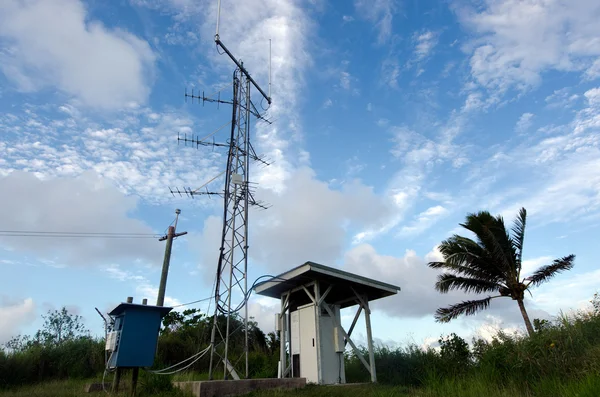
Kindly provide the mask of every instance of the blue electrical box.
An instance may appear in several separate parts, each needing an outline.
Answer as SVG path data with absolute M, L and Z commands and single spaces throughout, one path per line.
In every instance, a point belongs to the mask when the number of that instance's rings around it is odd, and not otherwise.
M 106 342 L 106 350 L 110 351 L 109 368 L 124 367 L 152 367 L 155 357 L 160 327 L 162 319 L 173 308 L 129 303 L 122 303 L 109 313 L 115 320 L 113 330 L 108 335 Z

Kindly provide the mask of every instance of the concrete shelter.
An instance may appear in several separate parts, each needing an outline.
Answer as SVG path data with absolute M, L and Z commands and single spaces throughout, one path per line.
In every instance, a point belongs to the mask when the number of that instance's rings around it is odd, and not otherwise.
M 279 378 L 306 378 L 307 382 L 322 384 L 345 383 L 344 358 L 343 354 L 347 342 L 370 374 L 372 382 L 377 382 L 374 354 L 369 302 L 396 294 L 401 289 L 396 286 L 312 262 L 306 263 L 255 286 L 255 292 L 260 295 L 281 299 L 281 311 L 277 314 L 276 330 L 280 332 L 281 348 Z M 352 340 L 351 335 L 362 312 L 364 312 L 368 344 L 368 362 Z M 340 310 L 357 304 L 358 308 L 350 328 L 346 331 L 341 325 Z

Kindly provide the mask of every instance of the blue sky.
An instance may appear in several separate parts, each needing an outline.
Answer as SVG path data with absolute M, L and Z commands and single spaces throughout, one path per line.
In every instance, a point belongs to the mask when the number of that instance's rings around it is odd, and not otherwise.
M 468 212 L 486 209 L 512 220 L 522 205 L 530 213 L 524 255 L 529 270 L 571 253 L 577 254 L 575 269 L 538 288 L 526 303 L 533 319 L 585 307 L 600 283 L 594 247 L 600 224 L 600 3 L 590 0 L 322 1 L 222 1 L 221 38 L 266 90 L 268 79 L 268 42 L 272 40 L 272 105 L 267 113 L 276 123 L 252 125 L 252 139 L 257 151 L 275 161 L 269 168 L 252 167 L 250 179 L 258 183 L 257 197 L 273 205 L 269 210 L 250 213 L 250 278 L 282 272 L 310 260 L 337 267 L 401 286 L 401 294 L 374 304 L 374 336 L 383 343 L 431 343 L 442 334 L 485 335 L 500 327 L 523 330 L 522 320 L 514 301 L 494 301 L 489 311 L 441 326 L 432 319 L 436 308 L 465 298 L 461 293 L 441 295 L 433 289 L 436 275 L 425 263 L 440 257 L 435 245 L 453 233 Z M 226 161 L 222 150 L 177 146 L 177 133 L 207 135 L 229 120 L 229 108 L 184 102 L 184 89 L 230 96 L 231 60 L 218 54 L 213 43 L 217 1 L 177 0 L 134 0 L 115 2 L 68 0 L 8 1 L 0 4 L 0 230 L 16 230 L 150 233 L 163 234 L 178 207 L 182 210 L 178 228 L 189 233 L 175 241 L 166 304 L 178 304 L 210 296 L 219 244 L 221 200 L 172 197 L 167 187 L 199 187 L 223 171 Z M 48 239 L 0 236 L 0 343 L 15 334 L 39 328 L 41 314 L 64 305 L 83 316 L 88 327 L 98 334 L 103 330 L 94 307 L 107 311 L 128 296 L 155 300 L 165 243 L 155 239 Z M 253 296 L 249 311 L 266 331 L 272 330 L 277 301 Z M 223 179 L 217 179 L 208 186 L 218 190 Z M 352 313 L 344 313 L 344 321 L 350 322 Z M 225 129 L 214 136 L 224 140 Z

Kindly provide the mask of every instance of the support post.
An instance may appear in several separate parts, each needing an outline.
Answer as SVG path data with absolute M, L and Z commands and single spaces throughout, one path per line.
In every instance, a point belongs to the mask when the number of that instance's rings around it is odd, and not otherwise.
M 113 379 L 112 388 L 112 392 L 116 394 L 117 393 L 118 393 L 122 370 L 121 368 L 117 367 L 116 372 L 115 370 L 115 375 Z
M 320 324 L 321 320 L 320 289 L 320 283 L 317 281 L 314 286 L 315 317 L 316 321 L 316 336 L 317 342 L 316 346 L 317 364 L 318 380 L 318 384 L 322 384 L 323 378 L 322 374 L 321 355 L 322 355 L 321 348 L 321 341 Z
M 377 382 L 375 360 L 374 356 L 373 341 L 372 332 L 370 318 L 370 310 L 367 297 L 366 297 L 361 300 L 364 302 L 365 319 L 367 335 L 368 343 L 369 358 L 369 362 L 371 370 L 371 380 L 373 383 Z
M 281 295 L 281 309 L 279 317 L 280 325 L 280 352 L 281 374 L 281 378 L 285 378 L 287 367 L 286 342 L 285 337 L 286 318 L 287 320 L 286 313 L 287 310 L 286 305 L 286 295 Z
M 122 368 L 118 367 L 117 367 L 115 373 L 115 375 L 113 379 L 112 388 L 112 392 L 114 393 L 118 393 L 120 381 L 122 373 Z M 127 297 L 126 302 L 130 304 L 133 303 L 133 297 Z

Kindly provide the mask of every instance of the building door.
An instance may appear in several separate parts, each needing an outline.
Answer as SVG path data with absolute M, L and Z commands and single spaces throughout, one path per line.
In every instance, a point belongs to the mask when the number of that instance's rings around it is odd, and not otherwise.
M 300 337 L 300 376 L 306 378 L 307 382 L 319 383 L 318 374 L 317 347 L 316 332 L 315 305 L 310 305 L 299 309 Z

